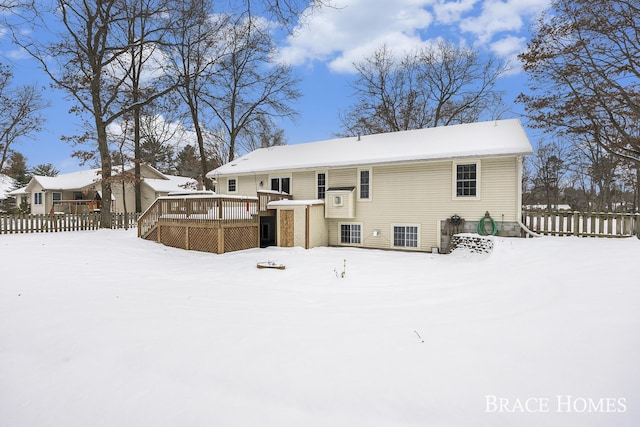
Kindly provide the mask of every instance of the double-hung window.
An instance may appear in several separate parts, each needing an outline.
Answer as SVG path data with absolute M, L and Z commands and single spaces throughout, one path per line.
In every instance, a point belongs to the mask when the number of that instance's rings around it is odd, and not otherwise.
M 34 195 L 34 205 L 42 205 L 43 201 L 43 193 L 41 192 L 35 192 Z
M 478 163 L 466 163 L 464 164 L 456 164 L 455 168 L 456 178 L 455 185 L 456 197 L 478 197 Z
M 281 178 L 271 178 L 271 190 L 280 192 L 290 194 L 290 178 L 288 177 L 283 177 Z
M 393 243 L 395 247 L 414 248 L 418 247 L 418 226 L 403 226 L 393 226 Z
M 357 245 L 361 244 L 362 240 L 361 225 L 359 224 L 340 224 L 340 244 L 350 244 Z
M 359 199 L 363 200 L 367 200 L 371 198 L 371 169 L 361 169 L 358 173 L 359 197 Z
M 233 193 L 237 192 L 237 179 L 235 178 L 228 178 L 227 183 L 227 190 L 229 193 Z
M 52 195 L 52 200 L 54 205 L 55 205 L 59 204 L 62 199 L 62 193 L 60 192 L 53 192 Z

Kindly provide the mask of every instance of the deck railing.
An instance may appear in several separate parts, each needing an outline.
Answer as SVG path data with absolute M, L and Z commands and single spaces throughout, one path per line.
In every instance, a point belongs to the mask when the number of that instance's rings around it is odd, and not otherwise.
M 188 221 L 192 223 L 205 223 L 215 221 L 223 221 L 228 223 L 254 221 L 259 211 L 258 205 L 259 201 L 258 197 L 251 197 L 220 195 L 185 195 L 183 196 L 168 196 L 158 198 L 151 207 L 144 212 L 138 221 L 138 237 L 145 237 L 161 220 L 172 221 Z
M 82 213 L 50 214 L 46 215 L 42 214 L 0 214 L 0 234 L 32 233 L 95 230 L 100 228 L 100 212 L 93 212 L 91 213 Z M 112 229 L 132 228 L 136 226 L 139 214 L 131 213 L 126 214 L 120 213 L 112 213 Z
M 567 236 L 598 237 L 619 237 L 640 236 L 640 213 L 619 213 L 564 211 L 534 210 L 523 210 L 522 222 L 531 230 L 537 233 L 546 235 Z
M 293 197 L 289 194 L 276 191 L 261 190 L 257 192 L 259 200 L 259 211 L 264 212 L 268 210 L 267 206 L 269 202 L 283 200 L 289 200 Z

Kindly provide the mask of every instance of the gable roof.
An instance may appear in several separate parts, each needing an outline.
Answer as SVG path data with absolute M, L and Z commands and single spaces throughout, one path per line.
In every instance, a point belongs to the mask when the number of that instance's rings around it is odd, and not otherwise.
M 34 180 L 40 184 L 43 189 L 52 190 L 63 190 L 80 189 L 101 180 L 101 169 L 91 169 L 91 170 L 72 172 L 52 177 L 48 176 L 33 176 L 31 181 L 27 186 L 27 190 L 31 190 Z
M 34 181 L 39 183 L 42 188 L 48 190 L 73 190 L 82 189 L 101 180 L 101 169 L 93 169 L 63 174 L 54 177 L 44 176 L 34 176 L 25 189 L 28 192 L 32 190 Z M 185 190 L 183 186 L 188 183 L 195 185 L 197 182 L 190 178 L 177 176 L 165 175 L 148 165 L 142 165 L 149 171 L 152 176 L 157 176 L 157 178 L 143 178 L 143 182 L 147 183 L 154 191 L 160 192 L 183 191 Z M 118 166 L 113 169 L 114 174 L 120 173 L 122 167 Z M 126 166 L 123 170 L 128 171 L 133 170 L 133 166 Z
M 533 150 L 523 127 L 518 119 L 511 119 L 456 125 L 335 139 L 309 143 L 273 147 L 258 149 L 247 154 L 208 173 L 207 177 L 214 178 L 218 175 L 234 175 L 281 170 L 295 170 L 315 168 L 366 165 L 460 158 L 532 154 Z

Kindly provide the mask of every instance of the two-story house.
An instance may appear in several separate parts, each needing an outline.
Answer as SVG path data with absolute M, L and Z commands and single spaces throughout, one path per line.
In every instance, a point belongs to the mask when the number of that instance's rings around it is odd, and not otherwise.
M 258 149 L 212 171 L 207 176 L 215 181 L 217 194 L 253 197 L 266 191 L 290 194 L 291 200 L 272 201 L 268 206 L 277 215 L 260 217 L 260 242 L 282 246 L 352 246 L 372 248 L 429 251 L 442 248 L 447 219 L 460 218 L 464 220 L 464 231 L 473 231 L 477 223 L 489 212 L 495 226 L 495 233 L 502 235 L 520 235 L 523 157 L 532 153 L 532 146 L 519 120 L 511 119 L 344 138 L 308 143 Z

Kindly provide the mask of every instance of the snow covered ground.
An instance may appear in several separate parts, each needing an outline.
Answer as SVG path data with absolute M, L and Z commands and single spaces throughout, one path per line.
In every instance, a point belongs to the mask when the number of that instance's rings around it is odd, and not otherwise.
M 0 425 L 5 426 L 635 426 L 640 424 L 640 240 L 559 238 L 497 239 L 492 255 L 438 255 L 341 248 L 294 249 L 268 248 L 218 255 L 178 250 L 136 238 L 135 230 L 97 231 L 0 236 Z M 286 271 L 256 269 L 257 262 L 272 260 L 286 264 Z

